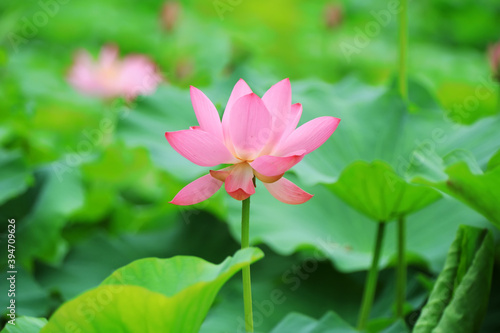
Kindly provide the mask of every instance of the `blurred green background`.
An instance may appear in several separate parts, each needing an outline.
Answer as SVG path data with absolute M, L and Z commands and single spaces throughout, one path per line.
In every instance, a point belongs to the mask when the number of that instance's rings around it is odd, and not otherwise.
M 169 2 L 168 21 L 160 19 L 164 1 L 98 0 L 0 1 L 0 222 L 3 234 L 9 218 L 17 220 L 18 315 L 48 317 L 63 302 L 99 284 L 109 273 L 133 260 L 151 256 L 195 255 L 217 264 L 238 248 L 240 204 L 221 191 L 209 200 L 193 207 L 177 207 L 168 203 L 184 185 L 207 171 L 178 156 L 164 139 L 164 131 L 185 129 L 197 123 L 189 99 L 189 84 L 202 89 L 222 113 L 234 83 L 242 77 L 259 96 L 280 79 L 291 78 L 294 102 L 304 104 L 302 123 L 326 114 L 343 120 L 330 140 L 289 172 L 292 180 L 316 197 L 306 204 L 291 207 L 274 199 L 260 186 L 252 198 L 251 241 L 265 251 L 267 257 L 252 266 L 256 331 L 268 332 L 292 310 L 316 318 L 333 309 L 352 325 L 356 321 L 365 275 L 371 259 L 376 224 L 338 198 L 327 185 L 335 182 L 346 167 L 356 161 L 383 160 L 406 180 L 414 151 L 424 147 L 441 157 L 459 148 L 483 171 L 500 146 L 499 87 L 493 80 L 487 54 L 487 46 L 499 40 L 500 3 L 492 0 L 409 2 L 410 42 L 409 65 L 411 113 L 401 114 L 401 102 L 394 90 L 398 68 L 397 15 L 391 14 L 387 1 L 367 1 L 231 0 Z M 407 323 L 413 326 L 460 223 L 493 229 L 498 243 L 498 230 L 480 213 L 448 195 L 408 217 L 408 258 L 410 262 Z M 76 50 L 84 48 L 96 56 L 102 46 L 110 43 L 118 45 L 121 56 L 138 53 L 150 56 L 166 79 L 152 96 L 139 96 L 131 105 L 122 100 L 104 101 L 78 93 L 65 80 Z M 203 333 L 233 332 L 242 321 L 241 282 L 238 275 L 224 286 L 202 328 Z M 394 296 L 395 227 L 393 222 L 388 227 L 382 255 L 383 268 L 372 318 L 390 318 Z M 500 332 L 500 300 L 492 296 L 482 332 Z M 271 310 L 259 305 L 276 289 L 283 291 L 286 300 Z M 500 292 L 500 256 L 498 247 L 491 296 Z M 7 299 L 5 291 L 0 292 L 3 313 Z M 113 123 L 112 129 L 103 129 L 103 121 Z M 438 141 L 434 134 L 436 130 L 446 133 Z M 2 265 L 0 279 L 5 281 L 5 270 Z

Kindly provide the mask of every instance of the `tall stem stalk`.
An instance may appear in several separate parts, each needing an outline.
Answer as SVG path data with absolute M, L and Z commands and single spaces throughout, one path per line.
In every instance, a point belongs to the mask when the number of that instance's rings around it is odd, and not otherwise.
M 243 283 L 244 312 L 245 320 L 245 328 L 247 333 L 254 333 L 253 324 L 252 295 L 251 292 L 251 280 L 250 265 L 247 266 L 243 267 L 242 271 Z M 243 249 L 249 247 L 249 223 L 250 201 L 250 197 L 242 201 L 242 229 L 241 248 Z
M 398 242 L 397 247 L 398 251 L 397 256 L 397 269 L 396 274 L 397 278 L 396 283 L 396 313 L 397 317 L 403 317 L 404 313 L 404 306 L 406 294 L 407 265 L 406 261 L 405 252 L 406 236 L 405 223 L 405 219 L 403 216 L 398 219 L 397 226 Z
M 378 275 L 378 267 L 383 241 L 386 222 L 379 222 L 376 236 L 376 240 L 375 245 L 371 268 L 370 268 L 365 286 L 362 303 L 361 310 L 358 321 L 358 330 L 363 330 L 366 326 L 371 310 L 374 298 L 376 287 Z
M 408 55 L 408 0 L 401 0 L 401 7 L 399 25 L 399 89 L 402 99 L 407 103 L 409 98 L 408 85 L 407 65 Z M 404 313 L 404 305 L 406 293 L 406 281 L 407 267 L 405 257 L 405 248 L 406 230 L 404 217 L 400 217 L 397 224 L 398 244 L 397 243 L 398 251 L 396 293 L 396 313 L 397 317 L 403 317 Z

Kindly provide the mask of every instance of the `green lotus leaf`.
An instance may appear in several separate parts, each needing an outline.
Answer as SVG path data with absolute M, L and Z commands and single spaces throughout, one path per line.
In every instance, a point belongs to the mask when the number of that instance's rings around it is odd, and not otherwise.
M 354 333 L 358 332 L 338 315 L 333 312 L 326 313 L 321 319 L 317 320 L 301 314 L 296 313 L 292 313 L 283 319 L 270 333 L 287 333 L 291 332 L 298 333 Z
M 425 305 L 413 331 L 415 333 L 448 332 L 465 333 L 478 331 L 486 311 L 493 272 L 494 250 L 494 242 L 491 233 L 485 229 L 480 229 L 468 226 L 460 226 L 455 240 L 450 248 L 443 271 L 440 273 L 426 305 Z
M 82 207 L 84 202 L 84 193 L 83 186 L 76 170 L 65 174 L 61 177 L 54 169 L 48 169 L 43 171 L 43 177 L 40 177 L 41 189 L 36 199 L 34 206 L 19 226 L 18 233 L 18 241 L 24 245 L 19 251 L 19 259 L 30 268 L 32 258 L 38 258 L 44 261 L 56 264 L 60 262 L 66 253 L 67 249 L 67 242 L 62 238 L 61 234 L 62 230 L 67 223 L 72 213 Z
M 177 332 L 194 333 L 198 331 L 217 293 L 226 281 L 243 267 L 263 257 L 263 252 L 255 247 L 241 250 L 217 266 L 197 257 L 179 256 L 168 259 L 149 258 L 138 260 L 117 270 L 98 287 L 89 291 L 66 303 L 52 316 L 42 332 L 57 332 L 70 329 L 88 333 L 96 332 Z
M 0 168 L 2 171 L 0 175 L 0 205 L 2 204 L 11 198 L 24 192 L 33 181 L 33 177 L 29 171 L 25 161 L 23 158 L 21 153 L 17 151 L 10 151 L 0 150 Z
M 291 313 L 280 322 L 270 333 L 286 333 L 290 332 L 299 333 L 355 333 L 360 332 L 346 322 L 337 314 L 333 312 L 328 312 L 321 318 L 317 320 L 299 313 Z M 405 324 L 401 321 L 397 321 L 388 327 L 376 332 L 385 333 L 404 333 L 409 331 Z
M 453 157 L 457 155 L 467 155 L 467 152 L 459 151 L 454 151 L 446 156 L 442 159 L 435 157 L 431 163 L 435 164 L 432 169 L 440 171 L 432 174 L 424 173 L 415 178 L 415 182 L 431 186 L 463 202 L 483 215 L 498 228 L 500 228 L 500 167 L 498 167 L 498 153 L 492 157 L 488 165 L 488 169 L 483 172 L 473 157 L 463 158 L 457 162 Z
M 407 183 L 407 182 L 397 175 L 387 163 L 380 161 L 375 161 L 371 163 L 360 161 L 353 163 L 346 168 L 335 183 L 326 186 L 352 207 L 361 212 L 375 221 L 386 222 L 396 219 L 401 216 L 405 216 L 419 210 L 440 198 L 440 194 L 432 188 Z

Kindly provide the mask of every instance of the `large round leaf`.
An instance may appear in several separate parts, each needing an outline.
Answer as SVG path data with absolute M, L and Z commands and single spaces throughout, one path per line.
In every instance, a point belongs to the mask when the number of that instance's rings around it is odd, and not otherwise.
M 436 157 L 432 160 L 433 164 L 431 170 L 435 170 L 438 172 L 421 174 L 414 181 L 431 186 L 465 203 L 483 215 L 498 228 L 500 228 L 500 168 L 497 164 L 498 152 L 490 161 L 488 168 L 484 173 L 473 158 L 468 158 L 457 163 L 450 163 L 456 161 L 453 157 L 457 155 L 464 155 L 464 152 L 456 151 L 448 155 L 443 159 Z
M 98 332 L 172 332 L 197 333 L 218 291 L 226 281 L 243 267 L 261 258 L 263 254 L 258 248 L 249 248 L 237 252 L 234 256 L 217 265 L 209 263 L 199 258 L 179 256 L 168 259 L 147 258 L 136 261 L 116 271 L 97 288 L 87 292 L 63 305 L 51 318 L 41 332 L 56 332 L 66 330 L 70 327 L 87 333 Z
M 287 255 L 302 249 L 318 249 L 334 262 L 338 269 L 349 272 L 369 268 L 371 261 L 376 225 L 363 215 L 354 210 L 322 185 L 303 187 L 309 192 L 315 195 L 310 201 L 301 205 L 289 205 L 279 202 L 268 193 L 264 187 L 257 184 L 256 194 L 251 197 L 250 228 L 250 236 L 253 243 L 264 242 L 280 254 Z M 407 254 L 415 254 L 408 259 L 416 263 L 427 262 L 432 270 L 439 271 L 446 256 L 446 252 L 454 237 L 455 231 L 460 223 L 466 223 L 483 227 L 488 225 L 484 218 L 469 208 L 454 200 L 445 198 L 407 217 L 407 233 L 412 236 L 407 238 Z M 396 226 L 390 223 L 386 229 L 386 234 L 381 259 L 381 266 L 387 265 L 391 257 L 396 254 Z M 229 209 L 229 220 L 233 236 L 238 240 L 240 231 L 241 203 L 231 198 L 227 198 Z
M 386 222 L 409 214 L 419 210 L 440 198 L 439 193 L 428 187 L 409 184 L 395 173 L 390 166 L 381 161 L 375 161 L 371 163 L 360 161 L 351 164 L 343 171 L 336 183 L 330 184 L 327 187 L 352 207 L 363 213 L 375 221 L 382 222 Z
M 455 124 L 448 119 L 427 90 L 416 84 L 410 86 L 411 113 L 407 108 L 395 90 L 367 86 L 353 79 L 347 79 L 335 85 L 313 81 L 293 82 L 293 100 L 302 103 L 304 111 L 302 117 L 303 122 L 320 116 L 329 115 L 342 118 L 338 128 L 329 140 L 322 146 L 304 158 L 302 162 L 293 168 L 303 183 L 315 184 L 319 182 L 332 183 L 348 165 L 358 160 L 371 161 L 382 160 L 389 164 L 397 174 L 407 180 L 411 180 L 411 175 L 407 172 L 412 163 L 418 163 L 431 154 L 443 155 L 457 148 L 470 150 L 481 165 L 485 164 L 497 150 L 500 139 L 500 117 L 496 116 L 483 119 L 469 126 Z
M 358 332 L 335 313 L 331 312 L 326 314 L 318 320 L 296 313 L 293 313 L 288 316 L 269 333 L 286 333 L 290 332 L 301 333 L 354 333 Z

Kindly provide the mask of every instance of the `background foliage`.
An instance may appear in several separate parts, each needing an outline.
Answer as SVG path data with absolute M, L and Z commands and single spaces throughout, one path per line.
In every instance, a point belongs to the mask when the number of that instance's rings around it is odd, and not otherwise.
M 498 248 L 500 163 L 499 87 L 493 80 L 487 57 L 487 46 L 499 39 L 500 6 L 495 0 L 410 2 L 410 107 L 408 111 L 394 88 L 397 68 L 397 15 L 390 12 L 387 1 L 181 1 L 177 17 L 166 30 L 160 19 L 161 1 L 106 0 L 0 1 L 0 223 L 4 232 L 9 217 L 17 220 L 17 315 L 48 318 L 62 303 L 96 287 L 115 270 L 139 258 L 193 255 L 218 264 L 238 250 L 241 205 L 221 191 L 208 201 L 192 207 L 177 207 L 167 203 L 187 182 L 207 172 L 179 156 L 164 139 L 164 131 L 184 129 L 197 123 L 189 100 L 189 84 L 202 89 L 222 113 L 232 87 L 241 76 L 260 95 L 281 78 L 291 78 L 294 101 L 304 104 L 303 122 L 325 114 L 343 119 L 333 138 L 291 170 L 289 177 L 315 196 L 310 202 L 296 207 L 279 203 L 260 187 L 252 198 L 251 243 L 265 251 L 265 258 L 252 265 L 255 325 L 258 332 L 291 332 L 287 327 L 313 327 L 308 332 L 322 332 L 321 325 L 349 328 L 356 322 L 365 275 L 370 263 L 377 220 L 388 221 L 381 262 L 383 266 L 369 329 L 374 332 L 404 332 L 403 322 L 393 323 L 395 233 L 394 218 L 407 213 L 409 275 L 406 324 L 412 327 L 426 301 L 460 224 L 491 229 L 496 242 L 491 295 L 499 292 L 500 265 Z M 64 79 L 76 50 L 84 47 L 95 55 L 105 43 L 118 44 L 121 54 L 142 53 L 154 59 L 166 80 L 152 96 L 139 97 L 131 105 L 122 100 L 104 101 L 80 95 Z M 239 275 L 223 286 L 199 332 L 233 332 L 244 323 Z M 499 300 L 491 296 L 481 332 L 500 332 Z M 18 323 L 38 330 L 45 321 L 25 318 Z M 0 293 L 1 312 L 8 299 L 3 289 Z M 2 253 L 0 280 L 5 281 L 4 258 Z M 332 17 L 332 7 L 342 14 Z

